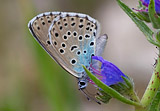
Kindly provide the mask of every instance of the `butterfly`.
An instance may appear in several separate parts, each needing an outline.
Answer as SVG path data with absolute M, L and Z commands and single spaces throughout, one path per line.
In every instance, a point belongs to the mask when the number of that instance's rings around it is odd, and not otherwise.
M 35 38 L 47 53 L 64 69 L 69 73 L 78 79 L 78 84 L 80 89 L 82 89 L 86 88 L 89 81 L 89 79 L 82 66 L 83 65 L 89 69 L 91 62 L 91 57 L 95 55 L 99 57 L 102 53 L 106 44 L 107 38 L 108 38 L 106 34 L 102 36 L 99 36 L 100 32 L 100 26 L 99 22 L 88 15 L 79 13 L 69 12 L 47 12 L 40 14 L 35 17 L 29 21 L 28 26 L 29 29 L 34 38 Z M 96 63 L 92 65 L 96 65 Z

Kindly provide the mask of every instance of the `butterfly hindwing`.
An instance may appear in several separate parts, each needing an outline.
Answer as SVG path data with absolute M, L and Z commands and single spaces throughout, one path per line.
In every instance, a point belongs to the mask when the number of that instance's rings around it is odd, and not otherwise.
M 91 60 L 91 56 L 94 55 L 95 55 L 95 51 L 97 32 L 98 29 L 97 28 L 98 22 L 94 19 L 84 14 L 72 13 L 67 13 L 63 12 L 62 14 L 55 19 L 53 21 L 52 25 L 50 26 L 49 33 L 50 40 L 54 48 L 55 46 L 56 50 L 56 51 L 60 60 L 62 60 L 64 65 L 66 65 L 66 67 L 74 73 L 71 73 L 75 76 L 82 77 L 82 72 L 84 72 L 82 65 L 89 67 Z

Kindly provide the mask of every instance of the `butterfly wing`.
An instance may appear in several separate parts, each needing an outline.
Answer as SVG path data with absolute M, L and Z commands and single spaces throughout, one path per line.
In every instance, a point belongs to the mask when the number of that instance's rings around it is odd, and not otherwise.
M 49 44 L 48 31 L 49 27 L 51 24 L 53 20 L 53 18 L 54 20 L 56 16 L 59 16 L 60 12 L 55 12 L 51 13 L 53 12 L 49 13 L 51 12 L 45 12 L 47 13 L 43 13 L 38 15 L 31 20 L 28 24 L 29 29 L 32 34 L 35 38 L 48 53 L 47 47 Z
M 55 12 L 47 12 L 38 15 L 31 20 L 28 25 L 30 31 L 34 37 L 40 44 L 56 62 L 62 66 L 68 72 L 76 77 L 81 78 L 83 75 L 84 69 L 83 71 L 82 65 L 89 66 L 91 60 L 91 56 L 95 54 L 95 50 L 96 38 L 98 38 L 99 27 L 99 23 L 94 19 L 88 16 L 89 15 L 75 13 Z M 58 33 L 59 38 L 57 40 L 57 33 L 54 32 L 53 29 L 57 31 Z M 50 35 L 50 39 L 49 41 L 48 32 Z M 67 35 L 70 33 L 72 35 Z M 61 26 L 59 23 L 60 20 Z M 64 55 L 63 53 L 64 50 Z
M 53 20 L 54 19 L 62 13 L 59 12 L 45 12 L 47 13 L 43 13 L 38 15 L 31 20 L 28 24 L 29 29 L 32 34 L 34 37 L 39 43 L 48 53 L 56 62 L 62 66 L 64 65 L 60 64 L 61 63 L 63 62 L 57 62 L 59 61 L 55 59 L 55 55 L 56 57 L 58 56 L 56 52 L 55 53 L 55 48 L 52 46 L 48 36 L 48 30 Z M 64 67 L 64 69 L 68 69 L 66 68 Z
M 68 13 L 62 12 L 60 16 L 56 17 L 53 21 L 49 29 L 49 36 L 51 43 L 55 49 L 56 55 L 58 55 L 59 56 L 54 56 L 57 61 L 58 59 L 58 62 L 62 62 L 63 66 L 67 68 L 71 74 L 79 78 L 81 78 L 83 75 L 84 70 L 82 66 L 83 65 L 87 67 L 89 67 L 91 62 L 91 56 L 95 55 L 96 39 L 98 36 L 99 27 L 99 23 L 94 19 L 87 15 L 78 13 Z
M 100 36 L 96 39 L 96 47 L 95 56 L 102 56 L 102 54 L 104 51 L 104 49 L 106 45 L 108 37 L 105 33 L 104 35 Z
M 104 35 L 100 36 L 96 39 L 96 47 L 95 56 L 102 56 L 102 52 L 103 54 L 107 41 L 108 37 L 105 33 Z M 96 68 L 94 69 L 99 69 L 100 67 L 100 62 L 99 62 L 96 60 L 92 60 L 92 67 Z

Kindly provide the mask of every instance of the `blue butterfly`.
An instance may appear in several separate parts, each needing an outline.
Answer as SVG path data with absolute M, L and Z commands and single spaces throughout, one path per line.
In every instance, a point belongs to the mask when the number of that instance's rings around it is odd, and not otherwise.
M 28 26 L 30 31 L 34 37 L 44 49 L 59 65 L 72 75 L 77 78 L 78 78 L 78 84 L 80 89 L 83 89 L 87 87 L 88 81 L 89 79 L 82 66 L 83 65 L 89 68 L 91 63 L 91 57 L 95 55 L 100 57 L 102 53 L 106 44 L 107 39 L 107 35 L 99 36 L 100 30 L 100 26 L 97 20 L 96 20 L 89 16 L 85 14 L 68 12 L 47 12 L 38 15 L 31 20 L 28 24 Z M 94 67 L 96 67 L 97 63 L 93 63 Z

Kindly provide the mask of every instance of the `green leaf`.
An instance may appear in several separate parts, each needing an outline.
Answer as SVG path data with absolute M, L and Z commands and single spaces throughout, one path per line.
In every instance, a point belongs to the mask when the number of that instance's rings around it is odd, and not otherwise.
M 143 5 L 141 1 L 140 0 L 138 1 L 139 3 L 138 9 L 139 8 L 143 7 Z
M 153 36 L 153 31 L 142 21 L 137 18 L 138 17 L 134 15 L 137 13 L 134 12 L 127 6 L 122 2 L 119 0 L 117 0 L 117 1 L 119 5 L 126 13 L 132 20 L 137 26 L 144 34 L 149 42 L 159 47 L 160 47 L 160 44 L 155 41 L 152 36 Z
M 151 22 L 147 13 L 145 12 L 139 12 L 134 15 L 137 16 L 140 20 L 144 20 L 146 22 Z M 134 14 L 134 13 L 133 12 L 133 14 Z
M 121 76 L 122 78 L 125 82 L 129 88 L 129 89 L 133 89 L 133 83 L 134 85 L 133 80 L 131 80 L 128 76 L 128 78 Z
M 139 11 L 134 15 L 136 16 L 141 20 L 145 21 L 146 22 L 150 22 L 150 19 L 147 12 Z M 140 0 L 139 1 L 139 6 L 137 6 L 138 8 L 138 10 L 144 10 L 146 7 L 144 7 L 144 6 Z M 137 9 L 132 8 L 134 9 L 132 10 L 137 10 Z
M 155 10 L 155 4 L 154 0 L 150 0 L 150 3 L 148 9 L 149 16 L 153 27 L 157 29 L 160 29 L 160 18 L 157 14 Z
M 106 93 L 112 97 L 117 99 L 124 103 L 136 106 L 142 106 L 137 102 L 135 102 L 130 100 L 126 98 L 115 90 L 110 87 L 106 85 L 95 76 L 87 69 L 86 69 L 84 65 L 83 67 L 90 78 L 94 83 Z
M 157 30 L 156 34 L 156 38 L 157 42 L 159 42 L 160 44 L 160 30 Z

